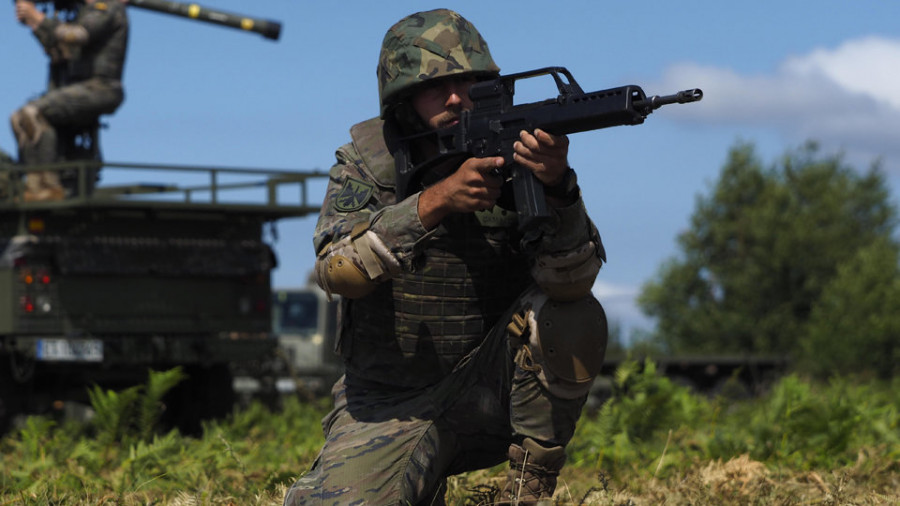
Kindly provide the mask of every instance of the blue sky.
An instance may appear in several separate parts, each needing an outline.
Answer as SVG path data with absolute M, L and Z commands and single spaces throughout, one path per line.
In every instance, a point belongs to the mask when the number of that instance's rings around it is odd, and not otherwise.
M 687 228 L 698 195 L 709 193 L 730 148 L 738 141 L 753 142 L 767 164 L 808 139 L 817 139 L 827 153 L 844 152 L 847 161 L 862 169 L 880 157 L 896 203 L 900 188 L 900 3 L 890 0 L 787 2 L 646 1 L 508 2 L 467 1 L 311 2 L 300 0 L 216 0 L 200 5 L 282 22 L 282 36 L 276 43 L 253 34 L 130 8 L 132 30 L 125 78 L 126 100 L 102 135 L 103 154 L 108 161 L 313 170 L 328 170 L 336 148 L 347 141 L 350 125 L 378 114 L 375 68 L 382 37 L 389 26 L 409 13 L 439 7 L 453 8 L 471 20 L 484 36 L 504 74 L 557 65 L 566 66 L 586 92 L 637 83 L 649 94 L 666 94 L 695 86 L 705 91 L 703 102 L 660 109 L 641 125 L 571 135 L 570 163 L 578 172 L 588 210 L 601 231 L 609 259 L 594 289 L 612 319 L 630 330 L 652 326 L 635 307 L 632 300 L 665 260 L 677 254 L 676 235 Z M 15 22 L 10 4 L 0 34 L 4 70 L 0 108 L 6 116 L 44 87 L 47 61 L 28 31 Z M 276 249 L 280 263 L 273 280 L 277 287 L 303 286 L 314 259 L 311 238 L 316 216 L 280 222 Z M 554 94 L 552 82 L 537 82 L 525 90 L 537 99 Z M 8 128 L 1 128 L 0 148 L 13 153 L 15 144 Z M 320 198 L 323 188 L 313 188 L 312 197 Z

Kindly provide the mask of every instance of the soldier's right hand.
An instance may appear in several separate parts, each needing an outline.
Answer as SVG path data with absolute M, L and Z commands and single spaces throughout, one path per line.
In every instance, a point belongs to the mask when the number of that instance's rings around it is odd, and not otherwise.
M 17 20 L 21 23 L 35 29 L 44 20 L 45 14 L 37 9 L 33 2 L 22 0 L 17 0 L 15 4 L 15 13 Z
M 500 196 L 503 180 L 499 175 L 499 170 L 504 164 L 503 157 L 491 157 L 487 158 L 470 158 L 463 162 L 458 169 L 437 183 L 425 189 L 419 197 L 418 211 L 421 222 L 426 229 L 434 228 L 447 214 L 481 211 L 492 208 Z

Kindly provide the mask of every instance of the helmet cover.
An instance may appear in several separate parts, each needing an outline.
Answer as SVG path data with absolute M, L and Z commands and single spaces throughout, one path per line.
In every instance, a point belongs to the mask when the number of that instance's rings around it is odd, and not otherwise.
M 456 12 L 444 8 L 408 15 L 390 28 L 384 37 L 377 70 L 381 117 L 386 118 L 389 110 L 418 86 L 432 79 L 463 74 L 471 74 L 475 77 L 497 77 L 500 70 L 491 57 L 487 44 L 473 25 Z

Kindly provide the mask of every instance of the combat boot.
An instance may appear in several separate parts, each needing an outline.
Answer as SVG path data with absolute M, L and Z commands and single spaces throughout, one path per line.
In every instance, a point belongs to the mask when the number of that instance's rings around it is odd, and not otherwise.
M 557 484 L 557 477 L 566 460 L 565 449 L 561 446 L 546 448 L 540 445 L 530 438 L 525 438 L 521 446 L 514 444 L 510 445 L 508 453 L 510 466 L 508 471 L 506 485 L 502 491 L 499 504 L 507 505 L 534 506 L 545 504 L 549 505 Z
M 61 184 L 58 173 L 50 171 L 36 171 L 27 173 L 25 183 L 25 188 L 23 198 L 25 202 L 56 201 L 63 200 L 66 196 L 65 191 Z

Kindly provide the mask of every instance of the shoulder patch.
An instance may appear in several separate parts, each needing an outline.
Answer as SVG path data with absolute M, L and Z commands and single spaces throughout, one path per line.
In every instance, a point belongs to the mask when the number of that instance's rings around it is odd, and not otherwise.
M 367 204 L 374 191 L 374 184 L 370 183 L 351 177 L 349 177 L 344 184 L 334 201 L 334 207 L 337 211 L 344 212 L 349 212 L 361 209 Z
M 93 5 L 94 8 L 98 10 L 104 11 L 108 9 L 108 5 L 104 2 L 95 2 Z

